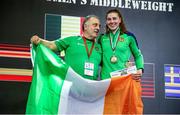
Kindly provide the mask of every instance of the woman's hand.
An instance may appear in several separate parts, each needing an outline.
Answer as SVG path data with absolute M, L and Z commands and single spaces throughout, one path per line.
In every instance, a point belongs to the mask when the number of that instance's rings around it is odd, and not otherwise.
M 132 79 L 138 82 L 142 81 L 141 80 L 141 78 L 143 71 L 142 73 L 142 69 L 137 70 L 137 73 L 132 74 Z

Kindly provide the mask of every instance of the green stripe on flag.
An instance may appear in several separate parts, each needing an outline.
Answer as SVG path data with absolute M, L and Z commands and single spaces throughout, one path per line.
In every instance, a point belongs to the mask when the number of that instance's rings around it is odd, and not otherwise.
M 37 47 L 33 46 L 32 48 L 33 60 L 34 60 L 33 77 L 31 86 L 28 99 L 26 110 L 26 114 L 57 114 L 58 112 L 58 107 L 60 99 L 60 96 L 65 77 L 69 66 L 60 58 L 53 52 L 52 51 L 41 44 L 40 43 Z

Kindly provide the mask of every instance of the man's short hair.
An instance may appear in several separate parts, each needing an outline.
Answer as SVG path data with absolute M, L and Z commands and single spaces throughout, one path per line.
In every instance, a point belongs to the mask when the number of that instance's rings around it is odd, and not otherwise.
M 84 32 L 84 26 L 87 21 L 91 18 L 93 18 L 93 17 L 98 19 L 99 21 L 99 17 L 95 15 L 89 15 L 85 17 L 83 22 L 82 25 L 82 29 Z

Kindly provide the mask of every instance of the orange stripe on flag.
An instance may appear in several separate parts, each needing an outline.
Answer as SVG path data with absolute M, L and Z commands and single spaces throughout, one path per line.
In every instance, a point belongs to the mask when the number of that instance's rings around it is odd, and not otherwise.
M 141 86 L 140 82 L 136 82 L 134 79 L 133 81 L 131 75 L 129 75 L 127 76 L 112 78 L 111 77 L 111 81 L 110 86 L 107 92 L 105 97 L 104 114 L 143 114 L 143 105 L 141 97 Z

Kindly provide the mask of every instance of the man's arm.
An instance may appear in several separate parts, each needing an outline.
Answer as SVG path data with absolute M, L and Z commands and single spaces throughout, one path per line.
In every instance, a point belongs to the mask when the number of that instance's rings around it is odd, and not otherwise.
M 51 41 L 45 40 L 41 38 L 36 35 L 35 35 L 31 37 L 31 43 L 36 44 L 34 45 L 39 45 L 37 44 L 41 43 L 47 47 L 54 51 L 57 51 L 57 49 L 56 45 L 54 41 Z

